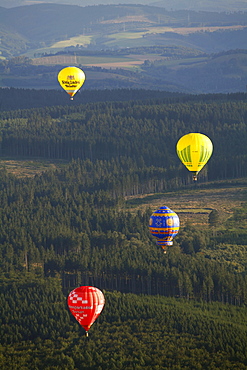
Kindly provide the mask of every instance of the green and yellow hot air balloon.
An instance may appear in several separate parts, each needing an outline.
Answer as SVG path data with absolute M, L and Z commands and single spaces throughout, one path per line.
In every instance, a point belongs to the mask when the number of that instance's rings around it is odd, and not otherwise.
M 177 154 L 179 158 L 189 171 L 193 172 L 193 180 L 195 181 L 197 180 L 197 176 L 199 172 L 206 164 L 210 158 L 212 154 L 213 150 L 213 145 L 210 139 L 206 135 L 199 133 L 190 133 L 181 137 L 178 141 L 176 147 Z

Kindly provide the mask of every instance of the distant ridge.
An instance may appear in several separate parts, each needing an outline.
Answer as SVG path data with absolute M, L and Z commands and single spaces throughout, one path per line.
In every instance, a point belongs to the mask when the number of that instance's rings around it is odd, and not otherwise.
M 216 25 L 247 24 L 247 19 L 246 14 L 223 14 L 187 11 L 168 11 L 164 8 L 159 8 L 154 6 L 136 5 L 107 5 L 89 6 L 83 7 L 75 5 L 55 4 L 42 3 L 34 5 L 16 7 L 8 9 L 2 7 L 0 15 L 0 24 L 8 29 L 11 34 L 15 33 L 21 37 L 25 37 L 30 42 L 42 42 L 48 45 L 56 41 L 82 34 L 86 30 L 87 34 L 109 34 L 112 32 L 119 32 L 119 27 L 116 27 L 120 19 L 126 17 L 126 26 L 129 22 L 129 28 L 133 30 L 141 27 L 145 27 L 150 24 L 159 26 L 178 27 L 201 25 L 206 26 L 212 24 Z M 143 19 L 142 23 L 139 21 L 135 23 L 135 16 Z M 110 20 L 115 20 L 111 25 Z M 30 44 L 25 47 L 29 48 Z
M 68 65 L 67 55 L 76 65 L 87 68 L 86 72 L 88 77 L 87 89 L 137 88 L 198 93 L 199 92 L 232 92 L 245 91 L 247 82 L 246 62 L 247 38 L 247 13 L 242 12 L 234 13 L 199 12 L 186 10 L 168 11 L 164 8 L 145 5 L 102 5 L 81 7 L 77 5 L 43 3 L 34 5 L 0 9 L 0 65 L 1 87 L 46 88 L 51 89 L 57 87 L 56 74 L 61 65 Z M 154 47 L 164 48 L 164 52 L 151 49 Z M 224 54 L 231 50 L 231 55 Z M 173 48 L 170 52 L 167 48 Z
M 155 1 L 149 0 L 87 0 L 47 0 L 43 3 L 53 3 L 75 5 L 83 6 L 104 4 L 105 6 L 110 4 L 114 5 L 123 4 L 136 4 L 149 5 L 166 8 L 168 10 L 181 10 L 210 11 L 224 12 L 227 11 L 247 11 L 247 4 L 246 0 L 241 0 L 237 1 L 231 0 L 204 0 L 200 1 L 194 0 L 173 0 L 172 2 L 169 0 L 159 0 Z M 7 8 L 15 7 L 23 5 L 28 5 L 42 2 L 39 0 L 0 0 L 0 6 L 3 6 Z

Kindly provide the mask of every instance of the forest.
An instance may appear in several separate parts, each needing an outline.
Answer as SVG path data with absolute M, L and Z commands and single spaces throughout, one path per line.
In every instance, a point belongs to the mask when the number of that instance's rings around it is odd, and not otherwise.
M 17 89 L 6 89 L 6 109 L 1 105 L 0 117 L 1 157 L 0 180 L 0 216 L 1 346 L 0 365 L 2 369 L 110 369 L 247 369 L 246 341 L 247 337 L 246 305 L 247 293 L 247 195 L 247 125 L 246 94 L 191 95 L 149 91 L 104 91 L 104 101 L 100 100 L 98 91 L 83 103 L 62 104 L 59 92 L 50 92 L 50 105 L 42 105 L 43 93 Z M 71 290 L 80 285 L 92 285 L 102 290 L 106 300 L 105 308 L 90 330 L 88 339 L 84 335 L 84 331 L 69 313 L 66 298 Z M 191 175 L 178 159 L 175 149 L 177 139 L 189 132 L 200 132 L 210 137 L 214 146 L 213 154 L 206 167 L 199 173 L 198 184 L 194 185 Z M 181 221 L 180 231 L 165 255 L 148 230 L 148 224 L 154 205 L 164 201 L 175 205 Z M 10 171 L 6 163 L 10 159 L 40 163 L 47 161 L 53 164 L 50 169 L 28 176 Z M 184 212 L 191 217 L 190 199 L 200 199 L 199 211 L 190 219 L 185 219 Z M 224 198 L 216 204 L 227 204 L 225 213 L 209 199 L 216 197 L 221 190 Z M 11 92 L 16 98 L 11 100 Z

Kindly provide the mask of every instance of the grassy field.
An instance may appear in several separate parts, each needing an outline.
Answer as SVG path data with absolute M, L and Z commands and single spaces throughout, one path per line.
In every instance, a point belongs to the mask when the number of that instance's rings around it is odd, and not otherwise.
M 190 65 L 194 63 L 204 63 L 209 58 L 205 57 L 201 57 L 187 58 L 175 60 L 158 54 L 133 54 L 129 55 L 116 57 L 111 56 L 107 57 L 97 56 L 88 56 L 66 55 L 57 55 L 38 58 L 33 59 L 32 63 L 35 65 L 79 65 L 91 67 L 93 66 L 97 67 L 108 68 L 141 68 L 141 65 L 147 60 L 151 62 L 157 61 L 157 63 L 166 66 L 172 66 L 175 68 L 181 66 Z
M 213 209 L 218 211 L 220 220 L 220 224 L 224 222 L 231 216 L 232 216 L 235 209 L 240 207 L 247 198 L 247 179 L 244 186 L 242 185 L 229 186 L 224 183 L 222 186 L 215 188 L 212 184 L 212 188 L 203 188 L 198 185 L 192 188 L 188 185 L 188 189 L 180 190 L 182 191 L 154 194 L 149 194 L 136 197 L 132 196 L 126 198 L 127 204 L 130 211 L 143 210 L 149 207 L 155 211 L 157 209 L 161 206 L 167 206 L 177 213 L 180 219 L 181 225 L 182 227 L 188 222 L 203 227 L 208 227 L 208 215 Z
M 52 161 L 40 159 L 40 158 L 29 160 L 31 159 L 26 159 L 0 158 L 0 169 L 4 168 L 10 173 L 20 178 L 27 177 L 32 177 L 38 175 L 47 170 L 55 170 L 65 165 L 67 163 L 63 160 L 52 160 Z
M 95 56 L 87 56 L 65 55 L 55 55 L 39 58 L 33 59 L 32 63 L 35 65 L 62 65 L 66 66 L 69 65 L 73 65 L 93 67 L 110 68 L 114 69 L 119 68 L 129 69 L 130 68 L 138 69 L 144 62 L 146 60 L 152 61 L 157 59 L 165 61 L 167 58 L 156 55 L 135 55 L 114 57 L 110 56 L 109 57 Z
M 93 66 L 110 67 L 116 65 L 127 66 L 125 65 L 134 64 L 132 65 L 143 63 L 143 55 L 137 56 L 129 56 L 124 57 L 124 56 L 115 57 L 109 56 L 110 57 L 104 56 L 105 57 L 99 56 L 100 57 L 94 56 L 88 56 L 66 55 L 53 55 L 55 56 L 50 56 L 39 58 L 35 58 L 32 63 L 35 65 L 67 65 L 71 64 L 76 65 Z
M 70 46 L 75 46 L 77 45 L 86 46 L 91 43 L 93 36 L 81 35 L 74 37 L 54 43 L 51 47 L 51 49 L 55 48 L 56 49 L 64 48 Z
M 238 236 L 242 233 L 246 234 L 247 222 L 244 218 L 240 225 L 238 221 L 236 225 L 230 220 L 236 210 L 241 208 L 246 203 L 247 197 L 247 179 L 238 179 L 235 184 L 228 182 L 219 182 L 212 184 L 210 188 L 203 188 L 199 186 L 185 188 L 184 190 L 157 194 L 147 194 L 140 197 L 126 197 L 127 209 L 132 212 L 139 210 L 144 210 L 151 207 L 152 213 L 161 206 L 167 206 L 178 214 L 180 221 L 180 230 L 190 225 L 199 230 L 208 231 L 208 235 L 216 237 L 225 233 L 226 231 L 237 235 L 235 241 L 227 242 L 227 238 L 222 242 L 215 242 L 218 244 L 208 244 L 205 248 L 200 250 L 200 254 L 206 258 L 217 261 L 238 273 L 246 272 L 247 268 L 247 242 L 238 241 Z M 219 217 L 218 224 L 215 228 L 210 228 L 208 220 L 209 214 L 212 210 L 217 210 Z

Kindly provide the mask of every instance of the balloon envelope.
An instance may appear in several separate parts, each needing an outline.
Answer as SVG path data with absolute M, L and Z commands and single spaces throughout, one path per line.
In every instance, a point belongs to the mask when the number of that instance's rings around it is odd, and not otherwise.
M 75 318 L 79 323 L 85 330 L 87 335 L 87 333 L 91 326 L 100 314 L 103 309 L 105 301 L 103 293 L 99 289 L 95 287 L 89 286 L 81 286 L 71 291 L 67 299 L 68 306 L 70 311 Z
M 208 161 L 212 154 L 213 150 L 213 145 L 210 139 L 206 135 L 199 133 L 189 133 L 180 138 L 177 144 L 176 148 L 177 154 L 181 161 L 186 167 L 190 171 L 194 172 L 194 180 L 197 180 L 197 175 L 199 171 L 203 168 Z
M 71 100 L 73 100 L 73 97 L 76 93 L 81 87 L 84 84 L 85 80 L 85 75 L 83 71 L 79 68 L 78 67 L 70 66 L 71 67 L 66 67 L 61 70 L 58 74 L 58 81 L 63 89 L 71 96 Z
M 172 246 L 173 242 L 172 238 L 178 234 L 180 224 L 178 215 L 169 208 L 165 206 L 161 207 L 152 214 L 149 221 L 149 229 L 152 235 L 157 238 L 156 244 L 161 246 L 164 250 L 168 246 Z

